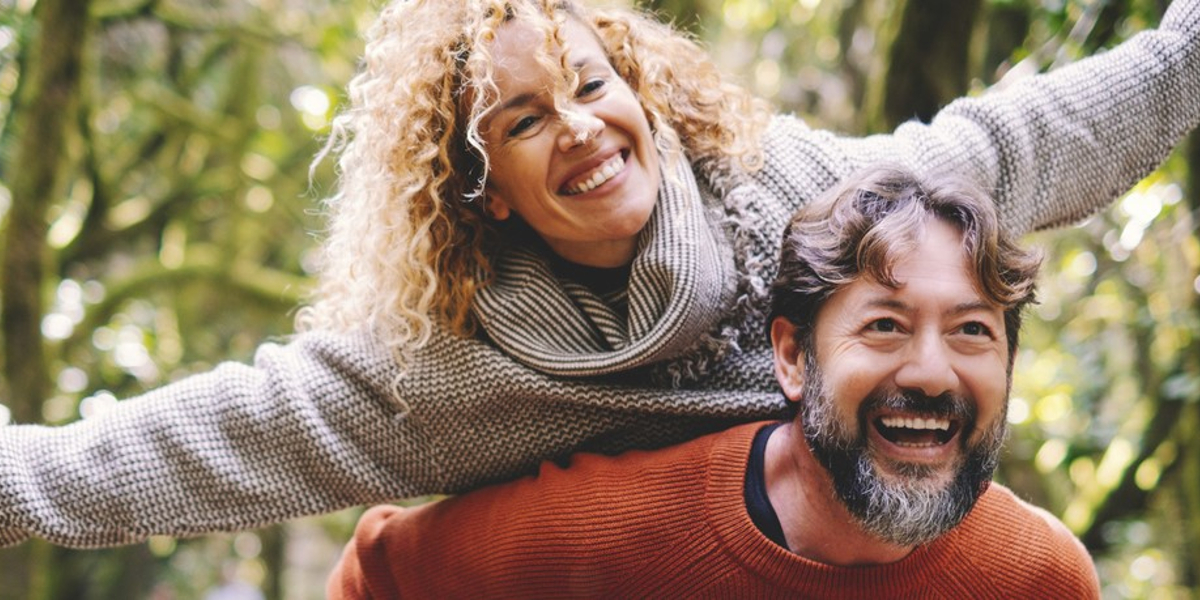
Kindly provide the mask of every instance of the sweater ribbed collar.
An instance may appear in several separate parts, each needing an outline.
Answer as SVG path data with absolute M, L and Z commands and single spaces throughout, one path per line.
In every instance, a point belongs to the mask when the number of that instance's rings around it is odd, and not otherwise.
M 555 376 L 592 376 L 633 370 L 680 355 L 720 322 L 733 298 L 737 281 L 732 255 L 705 217 L 705 206 L 714 202 L 698 184 L 686 161 L 677 161 L 673 172 L 664 172 L 656 207 L 638 239 L 637 253 L 631 266 L 627 316 L 621 316 L 585 286 L 557 280 L 543 251 L 531 244 L 509 244 L 494 262 L 494 281 L 477 293 L 474 305 L 475 315 L 492 341 L 520 363 Z

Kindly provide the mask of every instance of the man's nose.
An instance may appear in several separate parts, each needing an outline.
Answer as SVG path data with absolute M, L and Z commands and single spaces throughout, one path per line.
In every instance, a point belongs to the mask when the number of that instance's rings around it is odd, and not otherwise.
M 560 150 L 565 152 L 579 146 L 589 144 L 596 139 L 604 128 L 604 121 L 586 110 L 571 109 L 562 111 L 559 117 L 562 124 L 558 139 Z
M 932 333 L 921 333 L 914 336 L 905 352 L 904 361 L 895 376 L 896 384 L 900 389 L 919 391 L 927 396 L 934 397 L 944 393 L 957 391 L 959 380 L 953 360 L 953 353 L 943 336 Z

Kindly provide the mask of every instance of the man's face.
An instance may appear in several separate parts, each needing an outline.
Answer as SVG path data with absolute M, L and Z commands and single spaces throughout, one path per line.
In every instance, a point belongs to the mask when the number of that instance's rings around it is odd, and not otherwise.
M 797 356 L 800 382 L 783 382 L 786 394 L 801 401 L 801 418 L 806 439 L 816 458 L 830 473 L 837 495 L 868 533 L 903 547 L 928 542 L 961 522 L 990 478 L 1006 431 L 1005 416 L 1008 390 L 1007 347 L 1002 309 L 986 301 L 977 290 L 957 229 L 934 219 L 919 244 L 894 265 L 893 274 L 900 286 L 893 289 L 865 277 L 836 290 L 817 313 L 812 356 Z

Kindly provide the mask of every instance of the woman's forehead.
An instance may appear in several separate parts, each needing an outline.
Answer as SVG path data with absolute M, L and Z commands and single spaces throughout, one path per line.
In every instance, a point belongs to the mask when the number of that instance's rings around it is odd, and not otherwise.
M 608 58 L 596 35 L 585 25 L 572 18 L 556 25 L 550 23 L 532 24 L 524 20 L 515 19 L 502 25 L 497 31 L 488 48 L 492 66 L 491 80 L 500 96 L 497 100 L 504 103 L 510 96 L 549 91 L 565 79 L 568 72 L 576 72 L 590 65 L 608 65 Z M 557 37 L 551 37 L 555 30 L 543 26 L 557 27 Z

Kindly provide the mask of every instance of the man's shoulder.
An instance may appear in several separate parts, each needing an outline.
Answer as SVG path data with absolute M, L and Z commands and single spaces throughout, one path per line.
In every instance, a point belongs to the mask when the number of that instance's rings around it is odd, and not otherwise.
M 976 512 L 990 520 L 997 519 L 1015 532 L 1030 536 L 1031 541 L 1045 541 L 1055 544 L 1068 545 L 1083 550 L 1083 546 L 1066 525 L 1047 510 L 1029 503 L 1020 498 L 1009 488 L 993 481 L 980 499 Z M 999 524 L 992 522 L 993 527 Z
M 514 485 L 538 487 L 540 493 L 546 493 L 548 488 L 576 489 L 580 486 L 605 487 L 615 484 L 620 487 L 635 487 L 660 484 L 663 472 L 676 472 L 668 478 L 673 481 L 680 479 L 678 473 L 680 469 L 707 471 L 715 464 L 722 466 L 729 463 L 743 469 L 754 434 L 763 424 L 758 423 L 737 426 L 671 446 L 646 450 L 631 450 L 615 455 L 588 453 L 577 453 L 562 461 L 543 461 L 536 474 L 509 484 L 500 484 L 501 488 Z M 703 473 L 693 473 L 698 476 L 684 481 L 691 484 L 703 486 Z M 604 477 L 617 477 L 613 482 L 604 483 Z
M 567 463 L 546 462 L 536 475 L 415 508 L 377 507 L 365 513 L 331 583 L 331 590 L 339 586 L 398 586 L 420 597 L 501 596 L 537 595 L 536 590 L 573 590 L 564 595 L 601 596 L 605 591 L 654 582 L 685 584 L 694 576 L 678 568 L 676 550 L 686 547 L 703 555 L 720 546 L 720 538 L 706 519 L 714 502 L 730 497 L 741 503 L 739 467 L 741 471 L 757 426 L 746 425 L 660 450 L 628 452 L 617 456 L 577 454 Z M 725 481 L 723 494 L 710 494 L 715 479 Z
M 967 518 L 952 536 L 953 543 L 970 556 L 978 569 L 996 574 L 996 579 L 1048 593 L 1058 590 L 1062 594 L 1051 594 L 1057 597 L 1097 597 L 1099 593 L 1097 576 L 1091 556 L 1076 536 L 1054 515 L 1021 499 L 1008 488 L 993 482 Z
M 709 470 L 744 470 L 745 457 L 759 424 L 749 424 L 710 434 L 676 445 L 654 450 L 633 450 L 615 455 L 580 453 L 560 461 L 544 461 L 536 473 L 513 481 L 492 485 L 467 494 L 442 500 L 415 510 L 388 511 L 387 518 L 425 525 L 441 520 L 456 522 L 466 518 L 477 524 L 492 517 L 510 526 L 516 521 L 527 519 L 535 526 L 529 531 L 544 531 L 541 521 L 548 514 L 593 518 L 593 525 L 612 520 L 623 524 L 628 518 L 614 516 L 613 508 L 617 506 L 651 512 L 678 509 L 678 503 L 664 501 L 669 496 L 685 496 L 689 502 L 700 502 L 711 481 Z

